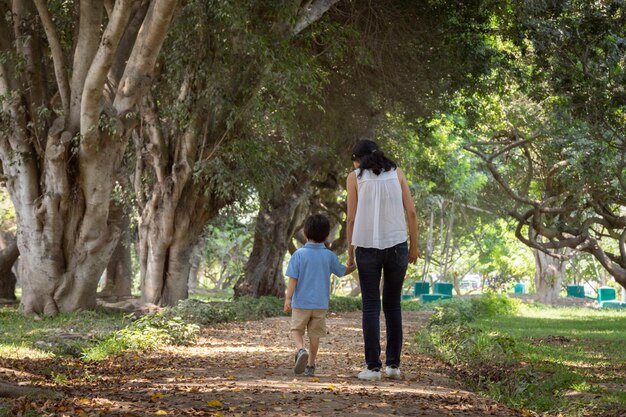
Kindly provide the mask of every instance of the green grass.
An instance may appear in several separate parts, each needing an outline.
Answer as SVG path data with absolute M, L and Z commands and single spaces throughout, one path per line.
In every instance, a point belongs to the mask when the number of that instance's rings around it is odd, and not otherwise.
M 463 301 L 455 301 L 434 314 L 428 330 L 418 336 L 421 348 L 462 370 L 469 386 L 484 392 L 495 399 L 513 406 L 551 415 L 574 416 L 591 416 L 626 415 L 626 312 L 583 308 L 557 308 L 538 305 L 522 305 L 516 314 L 481 314 L 470 316 L 464 315 Z M 500 353 L 500 355 L 487 354 L 488 360 L 480 361 L 481 351 L 491 351 Z
M 262 297 L 258 299 L 245 297 L 232 301 L 221 301 L 225 299 L 219 295 L 208 302 L 192 299 L 183 301 L 175 307 L 134 320 L 121 314 L 113 315 L 100 312 L 86 312 L 63 314 L 37 321 L 22 315 L 14 308 L 0 308 L 0 357 L 17 359 L 26 357 L 38 359 L 67 355 L 78 356 L 91 361 L 100 360 L 125 351 L 141 351 L 154 349 L 164 345 L 173 344 L 182 345 L 191 343 L 195 340 L 199 330 L 199 325 L 235 321 L 257 320 L 262 318 L 283 315 L 283 300 L 273 297 Z M 332 297 L 330 303 L 330 312 L 346 312 L 360 310 L 361 304 L 360 298 L 350 297 Z
M 59 315 L 36 322 L 32 318 L 21 315 L 15 308 L 0 308 L 0 357 L 7 358 L 47 358 L 59 355 L 78 355 L 84 347 L 106 336 L 124 325 L 123 314 L 104 314 L 91 311 Z

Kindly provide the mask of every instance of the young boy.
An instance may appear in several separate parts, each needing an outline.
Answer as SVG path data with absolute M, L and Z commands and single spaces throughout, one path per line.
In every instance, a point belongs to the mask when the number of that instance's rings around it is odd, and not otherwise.
M 340 263 L 336 255 L 326 247 L 324 243 L 330 232 L 329 220 L 321 214 L 315 214 L 306 219 L 304 227 L 304 233 L 307 239 L 307 243 L 293 254 L 289 263 L 286 274 L 289 280 L 284 307 L 285 312 L 292 310 L 291 327 L 291 334 L 296 346 L 294 373 L 299 375 L 304 371 L 305 376 L 314 376 L 315 370 L 315 361 L 319 347 L 320 337 L 326 336 L 326 325 L 325 318 L 329 303 L 330 289 L 330 273 L 340 277 L 355 271 L 355 265 L 347 268 Z M 305 350 L 303 337 L 306 328 L 310 342 L 310 354 Z

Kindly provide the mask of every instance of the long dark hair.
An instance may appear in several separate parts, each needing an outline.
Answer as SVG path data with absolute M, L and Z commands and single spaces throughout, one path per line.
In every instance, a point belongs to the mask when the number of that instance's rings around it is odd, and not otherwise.
M 360 164 L 359 168 L 358 177 L 361 177 L 363 170 L 370 169 L 375 175 L 379 175 L 384 172 L 397 168 L 397 165 L 391 159 L 387 158 L 374 141 L 363 139 L 355 144 L 352 150 L 352 161 L 358 160 Z

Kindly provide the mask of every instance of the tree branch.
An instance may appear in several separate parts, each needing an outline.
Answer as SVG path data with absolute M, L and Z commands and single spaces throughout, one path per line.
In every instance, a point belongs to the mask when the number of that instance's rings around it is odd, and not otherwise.
M 34 0 L 35 5 L 43 25 L 50 47 L 52 55 L 56 79 L 63 110 L 66 118 L 70 113 L 70 91 L 63 51 L 60 42 L 56 29 L 45 4 L 43 0 Z
M 468 145 L 464 145 L 464 149 L 478 156 L 484 162 L 494 178 L 497 181 L 510 197 L 519 203 L 526 204 L 535 207 L 539 205 L 539 202 L 528 199 L 518 195 L 508 184 L 504 179 L 498 170 L 487 155 L 480 151 L 472 148 Z
M 142 0 L 132 5 L 131 18 L 123 35 L 120 41 L 109 72 L 108 80 L 112 88 L 110 102 L 114 100 L 117 89 L 133 47 L 140 29 L 145 18 L 150 4 L 150 0 Z
M 119 85 L 113 105 L 119 115 L 123 115 L 130 111 L 137 102 L 138 91 L 146 85 L 157 59 L 178 2 L 177 0 L 155 0 L 150 6 L 142 27 L 132 51 Z
M 117 0 L 113 9 L 111 17 L 102 37 L 100 45 L 87 75 L 85 81 L 81 105 L 81 134 L 84 136 L 83 147 L 88 147 L 90 143 L 89 139 L 92 135 L 90 133 L 96 131 L 101 110 L 100 101 L 102 97 L 104 84 L 112 62 L 113 56 L 127 24 L 130 16 L 130 5 L 132 0 Z
M 159 184 L 164 184 L 167 174 L 167 166 L 168 152 L 166 143 L 163 137 L 163 131 L 157 115 L 155 102 L 151 94 L 147 93 L 141 100 L 140 105 L 140 110 L 146 131 L 145 132 L 150 142 L 147 146 L 147 148 L 152 160 L 152 166 Z
M 84 84 L 95 55 L 98 49 L 97 47 L 100 37 L 100 28 L 102 21 L 102 16 L 103 0 L 80 0 L 80 15 L 78 39 L 74 55 L 71 84 L 69 125 L 65 128 L 73 133 L 77 133 L 80 129 L 81 115 L 81 101 L 83 96 Z
M 308 1 L 305 6 L 304 11 L 294 26 L 292 31 L 294 35 L 297 35 L 313 23 L 318 20 L 335 4 L 340 0 L 316 0 L 314 1 Z

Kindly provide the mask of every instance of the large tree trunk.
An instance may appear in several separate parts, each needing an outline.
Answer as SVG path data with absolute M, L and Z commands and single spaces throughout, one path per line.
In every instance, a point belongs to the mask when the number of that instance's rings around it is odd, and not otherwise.
M 538 250 L 534 250 L 535 263 L 536 267 L 535 278 L 535 282 L 537 298 L 540 302 L 547 304 L 553 304 L 558 300 L 566 270 L 567 261 L 556 258 Z
M 257 297 L 268 295 L 284 297 L 285 285 L 283 271 L 283 263 L 285 255 L 288 251 L 289 243 L 297 229 L 301 226 L 308 212 L 310 190 L 310 181 L 304 181 L 295 186 L 293 191 L 269 202 L 258 214 L 255 230 L 255 234 L 252 252 L 247 263 L 244 276 L 240 279 L 235 288 L 235 297 L 250 296 Z
M 222 205 L 212 198 L 203 196 L 202 192 L 190 181 L 179 199 L 175 199 L 175 194 L 163 189 L 161 193 L 154 193 L 150 202 L 144 210 L 139 231 L 142 300 L 154 304 L 168 306 L 174 305 L 179 301 L 188 297 L 188 281 L 191 269 L 191 259 L 193 250 L 209 220 L 217 215 Z
M 132 288 L 132 268 L 131 245 L 130 220 L 126 215 L 123 215 L 120 224 L 122 230 L 122 234 L 108 263 L 106 268 L 104 284 L 102 290 L 98 295 L 101 297 L 114 298 L 125 298 L 131 296 Z
M 138 180 L 135 187 L 142 213 L 139 231 L 142 299 L 147 302 L 162 305 L 171 305 L 187 297 L 192 248 L 207 223 L 230 198 L 221 194 L 219 198 L 213 192 L 215 188 L 207 171 L 208 162 L 216 159 L 216 152 L 237 136 L 237 130 L 262 84 L 263 78 L 268 68 L 264 62 L 258 63 L 252 53 L 249 63 L 245 61 L 247 54 L 233 55 L 236 63 L 228 75 L 221 74 L 229 65 L 224 65 L 219 51 L 210 55 L 210 61 L 197 66 L 189 65 L 180 84 L 174 87 L 175 95 L 167 99 L 155 100 L 146 93 L 140 107 L 145 133 L 149 140 L 144 153 L 147 157 L 140 171 L 147 175 L 136 178 L 151 178 L 145 185 Z M 295 2 L 287 33 L 280 28 L 285 22 L 267 22 L 287 39 L 294 36 L 321 17 L 337 0 L 317 0 L 301 4 Z M 188 123 L 181 123 L 167 111 L 159 113 L 158 103 L 165 107 L 171 105 L 170 111 L 175 108 L 176 114 L 182 114 L 181 108 L 187 109 Z M 168 90 L 168 83 L 177 77 L 162 76 L 161 80 Z M 219 40 L 219 47 L 229 48 L 228 39 Z M 221 73 L 220 77 L 204 77 L 212 72 Z M 200 39 L 209 44 L 215 41 L 210 37 Z M 241 44 L 235 39 L 233 49 L 239 49 Z M 192 179 L 194 171 L 201 174 Z
M 190 258 L 190 270 L 188 279 L 188 283 L 189 293 L 193 294 L 198 291 L 200 286 L 199 277 L 199 272 L 202 261 L 204 248 L 205 246 L 205 241 L 201 238 L 194 246 Z
M 108 210 L 115 177 L 131 131 L 136 124 L 131 112 L 152 71 L 176 6 L 177 0 L 154 0 L 138 19 L 130 19 L 138 10 L 138 2 L 119 0 L 115 2 L 108 19 L 104 19 L 104 0 L 80 1 L 79 14 L 72 51 L 64 51 L 54 20 L 43 0 L 12 2 L 13 32 L 3 21 L 0 25 L 0 53 L 7 58 L 0 63 L 0 96 L 6 97 L 1 106 L 0 155 L 7 179 L 7 187 L 16 211 L 18 248 L 20 253 L 19 267 L 22 290 L 21 308 L 24 313 L 45 314 L 95 308 L 97 283 L 109 260 L 119 238 L 119 228 Z M 108 76 L 114 60 L 125 68 L 119 77 Z M 56 87 L 51 89 L 47 77 L 50 61 L 54 67 Z M 123 35 L 132 39 L 123 52 L 118 47 Z M 15 71 L 20 66 L 11 61 L 15 55 L 24 61 L 25 71 Z M 6 1 L 0 4 L 0 18 L 7 16 Z M 71 67 L 66 69 L 65 59 L 67 55 L 75 57 Z M 128 26 L 129 21 L 142 23 L 142 31 Z M 47 47 L 40 44 L 44 31 L 48 42 Z
M 19 252 L 17 247 L 17 243 L 15 241 L 9 242 L 7 246 L 0 250 L 0 299 L 16 300 L 15 289 L 17 280 L 15 274 L 13 273 L 12 268 L 19 256 Z

